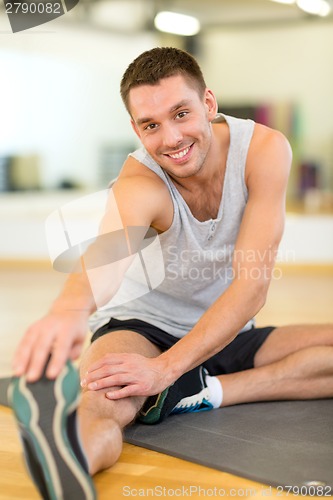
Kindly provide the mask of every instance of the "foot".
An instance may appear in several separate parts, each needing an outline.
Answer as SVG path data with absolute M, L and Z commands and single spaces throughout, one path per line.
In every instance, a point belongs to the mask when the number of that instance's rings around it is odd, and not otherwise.
M 45 375 L 35 383 L 28 383 L 25 377 L 14 377 L 9 388 L 8 394 L 18 425 L 23 446 L 26 465 L 35 484 L 44 500 L 96 500 L 96 492 L 91 478 L 88 472 L 88 466 L 78 438 L 76 424 L 76 409 L 79 397 L 79 381 L 77 372 L 72 363 L 68 362 L 56 380 L 48 380 Z
M 206 383 L 205 378 L 208 373 L 201 365 L 188 372 L 181 377 L 171 386 L 167 388 L 160 394 L 148 398 L 142 408 L 139 415 L 138 420 L 146 424 L 155 424 L 161 422 L 168 416 L 174 414 L 184 413 L 205 411 L 213 409 L 213 405 L 209 402 L 210 396 L 209 390 Z

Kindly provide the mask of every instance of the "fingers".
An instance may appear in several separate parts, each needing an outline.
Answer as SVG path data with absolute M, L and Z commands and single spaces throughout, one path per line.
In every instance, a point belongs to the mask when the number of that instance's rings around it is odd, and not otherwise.
M 165 381 L 163 375 L 156 367 L 156 358 L 147 358 L 141 355 L 133 353 L 112 353 L 105 356 L 90 366 L 84 377 L 81 381 L 81 386 L 86 389 L 96 391 L 106 389 L 106 398 L 114 400 L 125 398 L 132 396 L 146 396 L 158 393 L 165 388 Z
M 56 343 L 52 348 L 52 352 L 51 356 L 46 372 L 46 376 L 51 379 L 56 378 L 59 374 L 64 366 L 69 356 L 70 347 L 71 347 L 70 343 L 70 339 L 67 335 L 67 338 L 59 338 Z
M 113 354 L 108 354 L 90 366 L 87 372 L 81 381 L 81 386 L 86 387 L 90 390 L 97 390 L 122 385 L 132 384 L 138 381 L 142 378 L 142 374 L 143 368 L 142 361 L 147 359 L 137 354 L 119 353 L 111 353 Z
M 119 399 L 131 396 L 145 396 L 150 394 L 151 388 L 151 377 L 142 376 L 142 371 L 123 370 L 119 367 L 114 367 L 111 374 L 110 372 L 101 374 L 93 379 L 84 379 L 80 382 L 82 387 L 92 391 L 97 391 L 105 389 L 112 389 L 112 391 L 105 394 L 110 399 Z
M 14 357 L 13 366 L 15 376 L 19 376 L 26 374 L 27 382 L 35 382 L 42 374 L 50 353 L 50 349 L 53 339 L 47 336 L 40 336 L 38 331 L 31 328 L 27 332 L 17 349 Z
M 133 396 L 139 396 L 141 395 L 138 386 L 134 385 L 128 385 L 119 389 L 108 392 L 105 395 L 108 399 L 113 400 L 117 400 Z
M 97 371 L 102 368 L 109 365 L 118 365 L 126 361 L 128 357 L 128 354 L 124 353 L 114 353 L 110 354 L 107 354 L 94 363 L 89 367 L 88 372 L 90 374 Z
M 97 388 L 97 385 L 92 386 L 99 381 L 105 380 L 106 378 L 119 373 L 124 373 L 124 369 L 122 369 L 122 365 L 115 365 L 111 366 L 107 365 L 103 365 L 103 366 L 93 371 L 88 371 L 83 379 L 82 378 L 81 385 L 83 387 L 87 386 L 90 389 Z
M 68 358 L 75 359 L 80 353 L 85 337 L 85 332 L 76 327 L 76 319 L 69 323 L 60 318 L 45 317 L 41 320 L 30 327 L 25 334 L 16 350 L 13 361 L 13 370 L 15 376 L 21 376 L 25 374 L 28 382 L 34 382 L 38 380 L 44 372 L 47 363 L 46 376 L 51 379 L 56 378 L 59 374 L 64 366 Z
M 83 379 L 81 382 L 81 386 L 86 388 L 90 390 L 98 390 L 118 386 L 122 386 L 126 384 L 132 384 L 134 381 L 134 377 L 128 373 L 119 373 L 119 371 L 111 375 L 109 374 L 103 377 L 99 377 L 92 381 L 91 380 Z
M 15 352 L 12 365 L 13 371 L 15 376 L 20 376 L 24 374 L 27 370 L 28 365 L 32 348 L 34 344 L 35 339 L 34 339 L 33 335 L 28 335 L 29 330 L 22 341 L 19 344 Z

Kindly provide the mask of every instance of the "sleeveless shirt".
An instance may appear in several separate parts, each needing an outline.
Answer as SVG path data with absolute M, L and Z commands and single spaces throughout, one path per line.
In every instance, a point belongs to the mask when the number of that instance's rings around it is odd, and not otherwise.
M 230 140 L 220 205 L 216 219 L 200 221 L 194 217 L 185 201 L 167 173 L 157 164 L 143 147 L 130 154 L 155 173 L 167 185 L 173 204 L 173 220 L 169 229 L 152 239 L 152 244 L 146 247 L 134 261 L 126 273 L 120 288 L 111 300 L 90 317 L 90 327 L 93 333 L 112 318 L 123 320 L 135 318 L 149 323 L 178 338 L 182 337 L 191 330 L 211 304 L 227 289 L 233 279 L 232 266 L 232 256 L 248 196 L 245 180 L 245 168 L 248 151 L 254 128 L 254 122 L 225 115 L 219 113 L 214 121 L 218 123 L 226 122 L 229 128 Z M 242 329 L 240 333 L 254 326 L 253 318 Z

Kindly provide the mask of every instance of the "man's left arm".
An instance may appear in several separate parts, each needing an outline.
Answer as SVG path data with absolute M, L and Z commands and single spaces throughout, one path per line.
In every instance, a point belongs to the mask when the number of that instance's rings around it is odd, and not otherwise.
M 248 156 L 245 176 L 245 180 L 248 190 L 248 198 L 234 250 L 233 263 L 233 281 L 229 287 L 212 305 L 201 318 L 194 328 L 178 343 L 159 358 L 166 359 L 177 376 L 200 364 L 221 350 L 232 341 L 249 320 L 255 316 L 264 305 L 275 263 L 275 259 L 284 228 L 286 191 L 292 156 L 290 145 L 282 134 L 261 125 L 256 125 Z

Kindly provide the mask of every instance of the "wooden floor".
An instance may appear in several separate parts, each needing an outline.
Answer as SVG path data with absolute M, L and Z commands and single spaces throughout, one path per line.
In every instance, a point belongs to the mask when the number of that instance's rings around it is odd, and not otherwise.
M 271 497 L 290 498 L 291 496 L 261 484 L 154 452 L 130 445 L 125 445 L 119 462 L 112 468 L 95 476 L 95 482 L 99 499 L 103 500 L 118 499 L 129 497 L 150 498 L 156 497 L 197 498 L 219 498 L 226 496 L 237 498 L 249 497 L 254 498 Z M 38 269 L 32 270 L 0 269 L 0 377 L 10 376 L 10 359 L 20 336 L 29 323 L 44 313 L 63 282 L 64 276 L 53 271 Z M 332 271 L 324 272 L 292 272 L 283 270 L 281 279 L 273 280 L 267 304 L 258 317 L 258 325 L 308 322 L 333 322 L 333 280 Z M 12 415 L 8 408 L 0 407 L 0 500 L 11 500 L 18 499 L 31 500 L 39 498 L 27 474 L 23 464 L 20 443 Z

